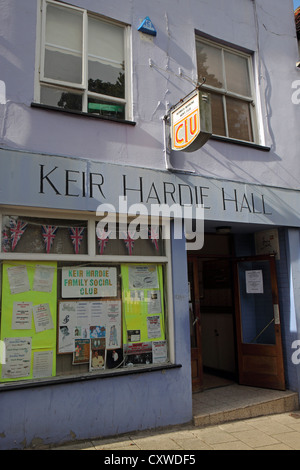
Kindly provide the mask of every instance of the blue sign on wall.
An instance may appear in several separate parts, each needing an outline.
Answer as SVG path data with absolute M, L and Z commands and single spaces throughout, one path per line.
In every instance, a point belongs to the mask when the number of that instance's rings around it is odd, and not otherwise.
M 152 22 L 148 16 L 143 20 L 143 21 L 139 27 L 138 30 L 139 31 L 149 35 L 156 36 L 157 33 L 155 28 Z

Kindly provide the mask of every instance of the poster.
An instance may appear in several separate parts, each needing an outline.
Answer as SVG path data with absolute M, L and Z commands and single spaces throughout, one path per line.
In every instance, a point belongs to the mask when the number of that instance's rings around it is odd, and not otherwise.
M 74 337 L 76 322 L 76 303 L 72 302 L 60 302 L 59 305 L 59 311 L 58 334 L 58 353 L 69 353 L 74 351 Z
M 121 264 L 122 288 L 123 312 L 123 343 L 138 342 L 147 342 L 154 339 L 161 340 L 165 340 L 164 304 L 163 297 L 163 266 L 159 264 L 143 264 L 129 265 Z
M 152 364 L 152 342 L 141 342 L 139 343 L 128 344 L 124 345 L 124 353 L 125 357 L 124 361 L 124 365 L 130 367 L 134 365 L 148 364 Z
M 10 290 L 11 294 L 16 294 L 30 291 L 30 287 L 29 280 L 26 265 L 17 265 L 15 266 L 9 267 L 7 268 L 7 272 Z
M 25 378 L 30 376 L 31 370 L 31 361 L 32 337 L 17 337 L 15 338 L 5 338 L 4 341 L 6 349 L 6 363 L 2 365 L 2 378 L 6 379 L 13 378 Z
M 49 305 L 48 303 L 44 303 L 46 304 L 41 304 L 33 306 L 33 315 L 34 319 L 35 329 L 37 333 L 47 330 L 53 329 L 54 327 Z
M 147 330 L 148 338 L 151 339 L 155 338 L 159 338 L 161 337 L 161 333 L 160 316 L 158 315 L 154 315 L 152 316 L 148 316 L 147 319 Z
M 88 339 L 76 339 L 75 337 L 75 349 L 73 353 L 73 364 L 76 365 L 76 364 L 89 363 L 90 353 L 90 340 Z
M 167 362 L 167 341 L 153 341 L 152 344 L 152 357 L 153 363 L 162 363 Z
M 151 291 L 147 291 L 148 312 L 150 314 L 161 313 L 161 294 L 159 290 L 149 290 Z
M 158 288 L 158 278 L 156 265 L 134 265 L 128 267 L 129 279 L 129 289 L 147 289 Z
M 101 337 L 97 337 L 99 338 L 92 338 L 91 340 L 90 357 L 90 361 L 89 370 L 92 371 L 96 371 L 100 369 L 104 369 L 105 367 L 105 338 Z
M 4 261 L 2 273 L 2 292 L 1 307 L 2 311 L 1 324 L 1 342 L 6 338 L 10 338 L 10 346 L 11 352 L 10 359 L 11 365 L 13 361 L 13 346 L 16 346 L 15 359 L 19 357 L 20 361 L 14 361 L 14 371 L 8 374 L 6 366 L 0 364 L 1 374 L 1 382 L 15 381 L 34 378 L 33 373 L 38 377 L 39 371 L 42 367 L 40 358 L 46 358 L 46 353 L 40 356 L 33 354 L 40 351 L 52 351 L 52 369 L 50 375 L 54 376 L 56 372 L 56 344 L 57 336 L 56 321 L 57 295 L 56 291 L 57 269 L 57 263 L 53 261 L 38 262 L 32 261 L 14 261 L 13 263 Z M 27 347 L 28 356 L 24 360 L 30 362 L 23 367 L 20 353 L 20 338 L 30 338 L 31 346 L 30 358 Z M 34 290 L 41 287 L 40 280 L 46 281 L 47 290 Z M 48 280 L 50 271 L 51 272 L 52 286 Z M 43 268 L 47 269 L 45 278 L 42 274 Z M 34 370 L 33 365 L 34 360 L 36 361 Z M 20 372 L 16 372 L 18 367 Z M 21 372 L 22 367 L 25 371 Z
M 255 294 L 259 294 L 264 292 L 263 287 L 263 277 L 262 270 L 247 270 L 249 271 L 245 271 L 246 277 L 246 293 L 250 294 L 251 293 Z
M 32 302 L 14 302 L 13 305 L 12 324 L 11 328 L 14 330 L 15 329 L 22 330 L 31 329 L 32 327 L 32 314 L 33 306 Z
M 32 374 L 33 378 L 43 378 L 50 377 L 52 374 L 53 362 L 53 352 L 52 350 L 46 351 L 38 350 L 33 352 L 33 370 Z
M 35 269 L 33 288 L 34 291 L 47 292 L 51 292 L 53 283 L 55 268 L 52 266 L 47 266 L 37 265 Z
M 107 310 L 106 327 L 107 331 L 106 342 L 106 349 L 113 349 L 121 347 L 121 302 L 107 302 Z
M 113 267 L 93 267 L 85 268 L 64 267 L 62 270 L 62 298 L 79 298 L 102 297 L 117 297 L 117 268 Z
M 269 230 L 260 231 L 255 233 L 255 249 L 256 255 L 274 254 L 276 256 L 276 260 L 280 260 L 280 251 L 279 244 L 278 229 L 271 229 Z
M 58 344 L 58 353 L 74 353 L 76 345 L 75 341 L 81 339 L 102 338 L 106 338 L 105 348 L 111 349 L 121 347 L 122 343 L 121 330 L 121 300 L 92 301 L 63 301 L 59 302 L 59 321 Z

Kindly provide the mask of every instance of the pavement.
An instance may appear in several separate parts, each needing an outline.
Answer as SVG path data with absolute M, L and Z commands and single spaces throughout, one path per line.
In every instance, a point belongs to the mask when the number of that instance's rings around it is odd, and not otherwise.
M 145 453 L 165 451 L 182 455 L 191 450 L 197 455 L 196 451 L 207 450 L 300 450 L 300 410 L 298 393 L 289 390 L 281 391 L 244 386 L 225 380 L 210 378 L 206 383 L 207 388 L 203 391 L 193 394 L 193 418 L 191 422 L 180 425 L 169 426 L 153 430 L 134 431 L 126 434 L 109 437 L 96 438 L 83 441 L 74 441 L 57 446 L 42 446 L 42 450 L 97 450 L 102 451 L 101 458 L 125 454 L 133 457 L 137 453 L 130 451 L 141 451 L 138 455 L 141 463 L 147 461 L 142 457 Z M 98 460 L 101 454 L 97 454 Z
M 174 451 L 181 455 L 187 451 L 216 450 L 300 450 L 300 411 L 294 411 L 234 421 L 212 426 L 197 427 L 193 424 L 177 425 L 154 431 L 153 430 L 129 433 L 125 435 L 109 438 L 90 440 L 52 448 L 52 450 L 92 450 L 105 451 L 104 456 L 110 455 L 111 451 L 120 451 L 114 456 L 127 455 L 137 455 L 132 451 L 153 451 L 157 454 L 161 451 Z

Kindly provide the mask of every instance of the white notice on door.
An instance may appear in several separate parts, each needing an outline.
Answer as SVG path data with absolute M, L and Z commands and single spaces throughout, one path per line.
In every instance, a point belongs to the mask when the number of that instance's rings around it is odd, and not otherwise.
M 262 270 L 250 270 L 245 272 L 246 276 L 246 292 L 249 293 L 254 293 L 258 294 L 259 293 L 263 293 L 263 279 Z

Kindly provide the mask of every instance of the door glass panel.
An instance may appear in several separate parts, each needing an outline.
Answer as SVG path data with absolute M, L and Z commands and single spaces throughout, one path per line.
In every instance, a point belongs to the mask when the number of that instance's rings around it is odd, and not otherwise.
M 276 344 L 275 333 L 275 328 L 271 281 L 271 276 L 270 265 L 268 261 L 243 261 L 238 263 L 238 269 L 240 296 L 241 322 L 242 324 L 242 342 L 254 344 Z
M 194 284 L 193 262 L 188 262 L 188 272 L 189 294 L 189 307 L 190 325 L 191 347 L 193 348 L 197 347 L 197 336 L 196 332 L 195 313 L 195 305 Z

